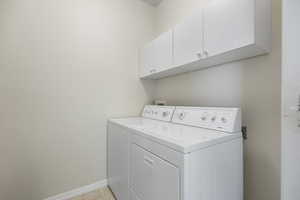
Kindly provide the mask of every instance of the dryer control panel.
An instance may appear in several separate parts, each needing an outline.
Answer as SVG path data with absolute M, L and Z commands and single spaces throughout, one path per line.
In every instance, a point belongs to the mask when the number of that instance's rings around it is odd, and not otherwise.
M 164 121 L 169 122 L 171 121 L 175 108 L 174 106 L 162 106 L 150 105 L 146 105 L 144 108 L 142 115 L 143 117 L 152 119 Z
M 233 133 L 236 132 L 241 132 L 241 110 L 238 108 L 229 108 L 207 107 L 176 107 L 172 120 L 172 122 L 180 124 L 198 127 L 211 129 L 216 130 Z

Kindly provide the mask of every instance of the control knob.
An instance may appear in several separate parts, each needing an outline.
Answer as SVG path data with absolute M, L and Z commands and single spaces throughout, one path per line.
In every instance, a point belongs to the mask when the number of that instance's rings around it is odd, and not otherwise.
M 214 122 L 216 121 L 216 116 L 215 116 L 211 118 L 211 121 Z
M 162 114 L 163 117 L 166 117 L 170 114 L 169 113 L 168 111 L 164 111 Z
M 178 118 L 181 120 L 183 120 L 185 116 L 185 113 L 181 112 L 180 114 L 179 112 Z
M 221 120 L 223 123 L 227 123 L 227 119 L 224 117 L 222 117 Z
M 209 114 L 205 112 L 205 114 L 204 112 L 201 118 L 202 121 L 206 121 L 208 119 L 209 115 Z

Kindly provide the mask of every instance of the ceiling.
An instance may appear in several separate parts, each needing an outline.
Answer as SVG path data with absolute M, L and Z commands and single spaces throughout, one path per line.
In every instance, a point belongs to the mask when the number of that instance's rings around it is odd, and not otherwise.
M 141 0 L 153 6 L 157 6 L 164 0 Z

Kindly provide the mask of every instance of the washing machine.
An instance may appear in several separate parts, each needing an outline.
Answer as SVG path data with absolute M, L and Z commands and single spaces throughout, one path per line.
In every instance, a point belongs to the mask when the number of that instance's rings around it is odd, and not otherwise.
M 157 106 L 145 106 L 141 117 L 135 117 L 116 119 L 109 119 L 108 124 L 108 185 L 118 200 L 239 200 L 243 200 L 243 142 L 241 130 L 241 112 L 239 108 L 203 107 L 179 107 Z

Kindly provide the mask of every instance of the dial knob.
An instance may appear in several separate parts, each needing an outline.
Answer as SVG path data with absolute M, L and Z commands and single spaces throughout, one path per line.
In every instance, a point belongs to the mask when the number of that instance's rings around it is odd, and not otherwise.
M 227 119 L 224 117 L 222 117 L 221 120 L 223 123 L 227 123 Z
M 203 113 L 202 117 L 201 115 L 201 120 L 204 121 L 206 121 L 208 119 L 209 115 L 206 111 L 205 113 Z
M 178 118 L 181 120 L 183 120 L 185 116 L 185 113 L 181 112 L 181 114 L 180 112 Z
M 215 116 L 211 118 L 211 121 L 214 122 L 216 121 L 216 116 Z
M 167 117 L 169 114 L 169 112 L 167 111 L 163 112 L 162 115 L 163 117 Z

